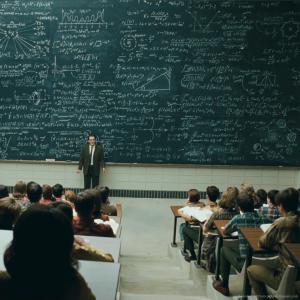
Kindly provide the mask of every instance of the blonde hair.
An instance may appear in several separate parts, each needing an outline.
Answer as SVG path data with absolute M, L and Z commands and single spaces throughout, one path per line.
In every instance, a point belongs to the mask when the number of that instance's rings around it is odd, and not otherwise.
M 220 207 L 226 209 L 232 209 L 236 207 L 236 200 L 239 193 L 239 191 L 237 187 L 231 186 L 227 188 L 228 189 L 224 192 L 223 192 L 222 196 L 218 204 L 219 204 Z
M 70 190 L 67 190 L 65 193 L 65 198 L 66 200 L 72 202 L 70 203 L 74 203 L 77 197 L 74 191 Z

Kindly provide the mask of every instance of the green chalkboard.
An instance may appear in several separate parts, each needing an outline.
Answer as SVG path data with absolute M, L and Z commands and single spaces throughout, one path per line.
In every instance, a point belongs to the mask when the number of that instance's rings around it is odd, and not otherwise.
M 0 1 L 0 159 L 9 160 L 21 159 L 30 160 L 54 159 L 59 160 L 78 160 L 80 148 L 89 132 L 95 133 L 105 148 L 107 161 L 137 163 L 175 163 L 233 165 L 300 165 L 300 1 L 272 1 L 126 0 L 41 0 Z

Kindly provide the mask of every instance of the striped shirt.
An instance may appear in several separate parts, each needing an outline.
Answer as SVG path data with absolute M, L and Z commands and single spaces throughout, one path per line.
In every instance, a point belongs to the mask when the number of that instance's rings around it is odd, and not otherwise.
M 224 234 L 229 235 L 234 232 L 238 230 L 238 234 L 239 244 L 240 254 L 242 258 L 245 258 L 247 254 L 248 244 L 247 242 L 241 234 L 239 229 L 243 227 L 258 227 L 262 224 L 267 223 L 271 223 L 269 219 L 263 216 L 259 216 L 256 211 L 252 212 L 246 212 L 242 214 L 239 214 L 233 217 L 231 221 L 225 226 L 224 230 Z
M 280 214 L 277 208 L 278 207 L 274 207 L 264 206 L 260 208 L 258 212 L 260 214 L 258 215 L 264 216 L 270 219 L 270 220 L 274 220 L 279 218 L 280 216 Z

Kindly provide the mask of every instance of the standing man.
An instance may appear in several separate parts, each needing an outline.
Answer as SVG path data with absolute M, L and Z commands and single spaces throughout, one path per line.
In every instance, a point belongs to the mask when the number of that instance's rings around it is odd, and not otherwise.
M 100 144 L 96 145 L 96 136 L 93 134 L 89 134 L 88 139 L 88 144 L 84 145 L 81 151 L 78 169 L 77 172 L 79 174 L 83 167 L 84 179 L 84 189 L 90 189 L 92 184 L 93 188 L 99 185 L 99 180 L 101 168 L 103 169 L 103 173 L 105 173 L 104 154 L 103 146 Z

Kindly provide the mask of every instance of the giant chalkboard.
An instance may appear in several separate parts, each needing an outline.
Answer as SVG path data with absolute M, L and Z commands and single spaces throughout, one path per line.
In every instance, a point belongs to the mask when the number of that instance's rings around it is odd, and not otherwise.
M 219 164 L 248 165 L 300 165 L 300 1 L 225 1 L 185 0 L 26 0 L 22 1 L 2 0 L 0 7 L 0 159 L 44 160 L 48 158 L 59 160 L 78 160 L 79 152 L 88 132 L 95 132 L 105 147 L 108 162 Z

